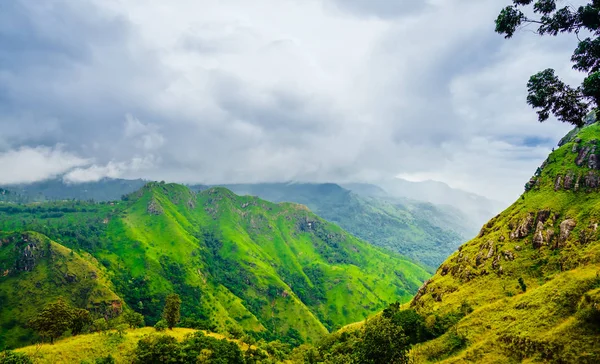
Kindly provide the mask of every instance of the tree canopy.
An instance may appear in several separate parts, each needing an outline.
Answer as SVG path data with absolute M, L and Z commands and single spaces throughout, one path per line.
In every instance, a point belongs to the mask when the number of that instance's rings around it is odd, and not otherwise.
M 581 85 L 573 87 L 560 80 L 553 69 L 547 69 L 532 76 L 527 84 L 528 90 L 527 102 L 534 108 L 538 109 L 537 114 L 540 122 L 546 121 L 552 113 L 558 120 L 579 126 L 583 126 L 583 119 L 589 112 L 594 111 L 600 106 L 600 41 L 598 37 L 600 33 L 600 0 L 593 0 L 582 6 L 575 7 L 566 2 L 559 8 L 560 1 L 552 0 L 513 0 L 513 4 L 503 9 L 496 20 L 496 32 L 505 35 L 505 38 L 511 38 L 516 31 L 526 26 L 537 26 L 536 33 L 542 36 L 547 35 L 556 36 L 562 33 L 574 33 L 578 40 L 578 44 L 571 58 L 574 69 L 587 74 Z
M 167 324 L 169 329 L 172 329 L 180 320 L 180 312 L 181 300 L 179 294 L 172 294 L 167 296 L 165 306 L 163 312 L 163 317 Z

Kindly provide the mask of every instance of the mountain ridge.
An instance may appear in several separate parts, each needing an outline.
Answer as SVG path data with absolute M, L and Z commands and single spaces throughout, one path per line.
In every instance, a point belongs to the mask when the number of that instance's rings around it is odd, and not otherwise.
M 0 204 L 0 231 L 37 231 L 70 248 L 90 254 L 106 268 L 116 292 L 129 309 L 134 309 L 144 314 L 151 325 L 160 317 L 161 306 L 167 293 L 176 291 L 182 298 L 182 316 L 222 332 L 239 328 L 251 334 L 270 339 L 281 338 L 295 342 L 314 341 L 328 332 L 353 321 L 361 320 L 399 298 L 407 302 L 429 274 L 424 268 L 399 255 L 381 250 L 353 237 L 337 226 L 320 218 L 301 205 L 288 203 L 276 204 L 255 197 L 239 196 L 223 188 L 213 188 L 197 193 L 182 185 L 151 182 L 119 201 L 107 203 L 68 201 L 28 205 Z

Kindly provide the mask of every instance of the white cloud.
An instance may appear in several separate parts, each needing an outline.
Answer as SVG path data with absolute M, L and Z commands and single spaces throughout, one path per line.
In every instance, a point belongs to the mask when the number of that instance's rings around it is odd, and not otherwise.
M 68 183 L 74 183 L 93 182 L 98 181 L 104 178 L 117 178 L 126 177 L 132 173 L 146 170 L 152 167 L 155 162 L 155 157 L 152 155 L 144 157 L 136 157 L 127 162 L 119 162 L 111 161 L 104 165 L 93 164 L 80 168 L 76 168 L 71 170 L 63 176 L 63 180 Z
M 7 91 L 2 110 L 0 145 L 6 149 L 63 143 L 70 153 L 94 161 L 69 173 L 72 180 L 92 180 L 108 176 L 125 176 L 208 183 L 302 180 L 323 181 L 373 180 L 394 175 L 431 176 L 455 186 L 507 201 L 517 198 L 525 181 L 568 128 L 552 121 L 539 126 L 534 112 L 525 103 L 525 83 L 530 74 L 551 66 L 569 79 L 578 80 L 568 64 L 575 38 L 541 38 L 524 31 L 509 41 L 494 33 L 494 18 L 508 0 L 428 0 L 421 7 L 407 1 L 269 0 L 244 1 L 172 0 L 86 0 L 75 2 L 56 0 L 53 7 L 41 9 L 30 5 L 12 12 L 9 6 L 0 16 L 0 23 L 29 30 L 13 34 L 0 26 L 1 85 Z M 3 44 L 1 39 L 14 39 L 12 43 Z M 24 47 L 11 48 L 17 42 Z
M 63 150 L 60 146 L 52 147 L 24 147 L 17 149 L 0 153 L 0 183 L 5 184 L 25 183 L 42 180 L 54 177 L 63 173 L 74 167 L 85 165 L 89 163 L 89 161 L 74 155 Z

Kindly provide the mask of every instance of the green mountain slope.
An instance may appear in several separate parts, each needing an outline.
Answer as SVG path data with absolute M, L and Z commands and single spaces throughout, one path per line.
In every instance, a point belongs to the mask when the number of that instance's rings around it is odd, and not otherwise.
M 375 248 L 316 216 L 303 206 L 289 203 L 275 204 L 253 197 L 240 197 L 223 188 L 212 188 L 197 194 L 179 184 L 149 183 L 123 201 L 97 204 L 81 202 L 57 202 L 26 206 L 0 205 L 0 230 L 7 231 L 31 230 L 43 233 L 66 246 L 87 251 L 106 267 L 117 291 L 130 307 L 143 313 L 150 325 L 158 319 L 167 293 L 176 292 L 182 296 L 182 314 L 184 318 L 193 319 L 201 325 L 221 331 L 231 330 L 236 327 L 266 338 L 284 337 L 290 341 L 314 340 L 328 331 L 354 321 L 359 321 L 395 300 L 407 301 L 429 275 L 424 269 L 407 259 Z
M 477 237 L 465 244 L 441 265 L 434 277 L 421 288 L 410 305 L 429 320 L 456 312 L 469 313 L 459 321 L 455 328 L 439 338 L 416 346 L 411 353 L 417 362 L 443 360 L 448 363 L 469 362 L 487 362 L 502 363 L 521 362 L 596 363 L 600 361 L 600 245 L 598 225 L 600 221 L 600 125 L 594 124 L 570 133 L 558 149 L 552 153 L 527 184 L 524 195 L 506 210 L 488 222 Z
M 335 223 L 352 234 L 374 245 L 400 253 L 432 267 L 436 267 L 460 245 L 467 237 L 475 234 L 466 220 L 458 211 L 436 206 L 432 204 L 387 196 L 383 190 L 383 196 L 362 196 L 332 183 L 317 184 L 305 183 L 263 183 L 261 184 L 240 184 L 223 186 L 241 195 L 255 195 L 270 201 L 279 202 L 289 201 L 306 205 L 314 212 L 325 219 Z M 201 190 L 207 186 L 191 187 Z
M 32 341 L 33 332 L 23 326 L 35 314 L 37 309 L 60 297 L 70 300 L 75 306 L 88 309 L 96 315 L 109 317 L 120 314 L 122 307 L 122 301 L 113 291 L 110 283 L 94 258 L 87 254 L 79 254 L 35 232 L 26 232 L 11 234 L 0 233 L 0 347 L 13 347 Z

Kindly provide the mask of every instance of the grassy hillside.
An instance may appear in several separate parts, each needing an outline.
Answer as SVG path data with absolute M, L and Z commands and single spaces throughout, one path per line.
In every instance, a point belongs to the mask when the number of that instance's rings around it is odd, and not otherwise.
M 66 338 L 53 344 L 46 344 L 27 346 L 14 351 L 25 354 L 38 364 L 70 363 L 93 362 L 98 359 L 104 358 L 110 355 L 114 358 L 117 363 L 130 363 L 134 356 L 134 351 L 139 340 L 152 335 L 166 335 L 174 337 L 181 342 L 186 336 L 196 332 L 196 330 L 184 328 L 176 328 L 160 333 L 153 329 L 147 327 L 138 329 L 129 329 L 125 331 L 123 335 L 118 335 L 116 331 L 110 332 L 95 333 Z M 218 339 L 223 339 L 223 336 L 215 333 L 205 333 L 209 336 Z M 247 344 L 240 344 L 242 349 L 247 348 Z
M 241 329 L 267 339 L 283 338 L 292 343 L 315 339 L 350 322 L 361 320 L 396 300 L 408 301 L 429 275 L 424 269 L 407 259 L 378 249 L 349 235 L 338 227 L 321 219 L 302 206 L 288 203 L 275 204 L 252 197 L 240 197 L 223 188 L 212 188 L 197 194 L 179 184 L 149 183 L 122 201 L 110 203 L 60 202 L 29 205 L 0 205 L 0 231 L 38 231 L 69 248 L 88 253 L 104 265 L 116 291 L 129 307 L 142 313 L 150 324 L 157 322 L 167 293 L 176 292 L 182 296 L 182 316 L 196 326 L 224 332 Z
M 376 246 L 381 247 L 400 253 L 431 267 L 436 267 L 464 241 L 475 234 L 473 227 L 461 213 L 446 207 L 439 207 L 432 204 L 387 196 L 384 191 L 375 196 L 362 196 L 336 184 L 284 183 L 263 183 L 261 184 L 248 184 L 226 185 L 224 186 L 241 195 L 254 195 L 267 200 L 277 202 L 293 202 L 305 205 L 321 217 L 338 225 L 352 234 Z M 192 188 L 205 189 L 206 185 Z
M 25 232 L 16 234 L 0 234 L 0 347 L 15 347 L 36 337 L 23 325 L 35 314 L 36 310 L 59 297 L 63 297 L 78 307 L 85 308 L 97 315 L 110 317 L 120 314 L 123 302 L 113 291 L 110 283 L 95 259 L 88 254 L 79 254 L 35 232 Z
M 570 134 L 548 158 L 526 185 L 526 191 L 519 200 L 484 226 L 478 236 L 464 245 L 441 265 L 434 277 L 421 288 L 410 305 L 428 320 L 458 312 L 466 314 L 453 329 L 437 339 L 416 346 L 411 352 L 417 362 L 442 361 L 447 363 L 470 362 L 510 363 L 517 362 L 596 363 L 600 361 L 600 249 L 598 225 L 600 221 L 600 196 L 598 192 L 600 177 L 600 125 L 593 124 Z
M 413 200 L 402 197 L 393 197 L 377 186 L 365 184 L 348 184 L 346 189 L 334 183 L 259 183 L 222 185 L 240 195 L 254 195 L 272 202 L 292 202 L 306 205 L 315 213 L 327 220 L 337 224 L 350 233 L 376 246 L 383 247 L 402 254 L 433 268 L 438 266 L 446 258 L 463 242 L 476 234 L 481 225 L 479 221 L 474 223 L 457 208 L 446 205 L 435 205 L 431 203 Z M 21 203 L 68 200 L 97 201 L 103 202 L 116 200 L 141 188 L 146 182 L 142 180 L 130 180 L 105 178 L 95 182 L 77 183 L 67 183 L 61 177 L 35 183 L 0 186 L 0 202 L 14 202 Z M 195 191 L 209 189 L 204 184 L 190 187 Z M 461 203 L 455 206 L 462 207 L 466 203 Z

